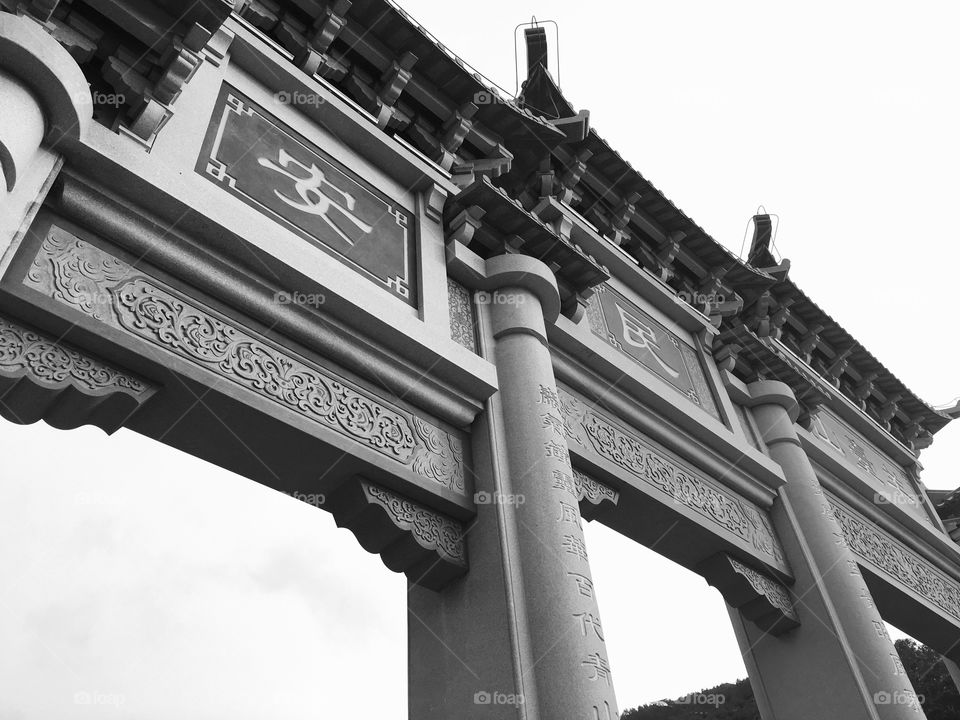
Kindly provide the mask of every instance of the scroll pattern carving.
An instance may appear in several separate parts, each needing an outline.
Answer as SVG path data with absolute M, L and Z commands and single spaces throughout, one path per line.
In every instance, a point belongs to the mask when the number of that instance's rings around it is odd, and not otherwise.
M 420 545 L 439 554 L 445 559 L 456 564 L 465 564 L 466 560 L 462 527 L 456 522 L 377 485 L 368 484 L 364 486 L 368 498 L 382 507 L 388 514 L 395 525 L 411 533 Z
M 743 576 L 758 594 L 765 596 L 770 603 L 787 617 L 794 621 L 798 619 L 788 592 L 785 587 L 771 578 L 749 567 L 730 557 L 729 562 L 734 571 Z
M 575 415 L 566 417 L 565 426 L 574 426 L 584 432 L 589 439 L 589 448 L 603 458 L 618 465 L 640 479 L 734 535 L 743 539 L 758 551 L 774 559 L 777 564 L 784 564 L 783 552 L 766 513 L 747 501 L 725 490 L 668 458 L 637 434 L 623 429 L 592 410 L 587 410 L 579 400 L 562 389 L 560 395 L 565 408 L 572 408 Z
M 900 584 L 904 585 L 954 618 L 960 620 L 960 583 L 943 573 L 912 550 L 886 534 L 875 525 L 833 497 L 828 496 L 828 501 L 838 521 L 849 549 L 856 555 Z
M 459 344 L 472 352 L 477 353 L 473 309 L 469 291 L 463 285 L 448 277 L 448 302 L 450 330 L 452 339 Z
M 339 379 L 329 376 L 289 353 L 273 347 L 206 310 L 173 295 L 161 285 L 98 248 L 54 226 L 46 238 L 24 282 L 63 303 L 153 343 L 410 467 L 413 471 L 456 491 L 464 490 L 463 452 L 461 440 L 417 417 L 390 408 Z
M 619 502 L 619 493 L 608 486 L 574 469 L 573 474 L 576 492 L 579 500 L 586 500 L 595 505 L 599 504 L 606 499 L 615 505 Z
M 144 395 L 153 389 L 150 385 L 131 375 L 61 344 L 50 338 L 28 329 L 0 316 L 0 375 L 29 375 L 34 381 L 46 385 L 56 386 L 70 383 L 89 391 L 125 391 L 133 395 Z

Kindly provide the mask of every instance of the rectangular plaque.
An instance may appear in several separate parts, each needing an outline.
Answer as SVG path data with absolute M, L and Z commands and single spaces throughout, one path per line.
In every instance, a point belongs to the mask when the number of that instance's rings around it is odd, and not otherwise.
M 592 332 L 622 353 L 645 367 L 715 418 L 721 419 L 695 348 L 682 340 L 643 310 L 607 285 L 600 285 L 590 300 L 586 313 Z
M 917 488 L 901 466 L 857 433 L 847 424 L 825 408 L 820 408 L 811 419 L 810 433 L 834 453 L 855 465 L 874 491 L 874 502 L 878 504 L 895 504 L 918 519 L 928 524 L 933 524 L 921 502 Z
M 223 85 L 217 101 L 195 170 L 235 196 L 411 305 L 416 306 L 416 287 L 414 222 L 413 215 L 307 139 L 276 119 L 268 112 L 228 85 Z

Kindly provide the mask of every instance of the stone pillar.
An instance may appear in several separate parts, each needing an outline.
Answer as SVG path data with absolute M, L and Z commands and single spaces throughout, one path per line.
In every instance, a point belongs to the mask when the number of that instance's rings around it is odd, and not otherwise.
M 731 610 L 734 626 L 765 720 L 806 720 L 810 718 L 842 718 L 846 720 L 916 720 L 924 718 L 913 689 L 865 583 L 795 430 L 798 406 L 790 388 L 781 382 L 761 381 L 750 385 L 753 413 L 772 458 L 781 465 L 786 481 L 771 516 L 796 578 L 793 590 L 801 626 L 777 638 L 766 634 Z
M 605 646 L 595 590 L 592 581 L 551 359 L 548 349 L 541 298 L 520 286 L 507 286 L 491 294 L 491 312 L 504 424 L 504 445 L 514 493 L 520 564 L 522 571 L 531 646 L 535 662 L 532 668 L 542 718 L 610 719 L 618 717 L 610 667 Z
M 615 720 L 618 716 L 610 669 L 587 554 L 545 330 L 559 316 L 560 302 L 553 274 L 542 262 L 522 255 L 506 255 L 487 260 L 485 275 L 473 285 L 485 291 L 484 334 L 487 356 L 497 364 L 499 389 L 474 427 L 473 438 L 476 490 L 482 494 L 476 521 L 466 530 L 470 569 L 466 577 L 438 593 L 412 587 L 409 600 L 410 666 L 410 718 L 424 720 L 456 717 L 537 720 Z

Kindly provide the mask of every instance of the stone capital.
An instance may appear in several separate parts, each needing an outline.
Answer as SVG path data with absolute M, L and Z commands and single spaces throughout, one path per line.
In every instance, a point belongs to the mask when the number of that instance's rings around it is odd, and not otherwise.
M 93 116 L 93 109 L 89 86 L 80 68 L 65 48 L 37 22 L 28 17 L 2 12 L 0 16 L 0 75 L 19 82 L 32 94 L 42 111 L 44 122 L 42 136 L 47 143 L 54 144 L 61 140 L 82 138 Z M 0 143 L 6 143 L 6 137 L 0 137 Z
M 461 243 L 456 241 L 447 244 L 447 264 L 450 275 L 470 289 L 488 291 L 498 290 L 509 287 L 527 290 L 539 300 L 544 320 L 549 324 L 555 322 L 560 313 L 560 297 L 554 274 L 546 264 L 536 258 L 519 254 L 501 254 L 485 260 Z
M 792 390 L 785 382 L 762 380 L 751 383 L 746 387 L 751 396 L 746 404 L 751 407 L 765 443 L 769 446 L 784 442 L 800 446 L 800 442 L 794 425 L 799 415 L 800 407 Z

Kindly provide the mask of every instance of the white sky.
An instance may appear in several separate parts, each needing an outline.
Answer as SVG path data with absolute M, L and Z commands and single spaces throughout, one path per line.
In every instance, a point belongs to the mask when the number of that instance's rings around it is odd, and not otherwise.
M 960 66 L 955 35 L 960 9 L 948 3 L 850 3 L 807 2 L 800 4 L 688 2 L 655 3 L 487 1 L 476 5 L 409 0 L 402 4 L 443 42 L 505 88 L 514 89 L 511 28 L 534 14 L 560 22 L 563 90 L 577 107 L 591 109 L 593 125 L 616 149 L 718 240 L 739 252 L 747 220 L 760 203 L 781 218 L 776 247 L 793 262 L 792 278 L 922 398 L 940 405 L 960 394 L 955 358 L 960 351 L 954 320 L 958 252 L 951 210 L 960 191 L 956 68 Z M 0 476 L 0 716 L 6 719 L 139 718 L 228 718 L 406 717 L 405 581 L 363 550 L 325 513 L 126 432 L 108 438 L 90 428 L 64 433 L 39 425 L 24 428 L 2 423 Z M 720 597 L 703 579 L 593 524 L 587 533 L 620 706 L 625 708 L 744 676 L 743 666 Z M 960 424 L 943 431 L 923 457 L 925 482 L 934 489 L 959 486 Z

